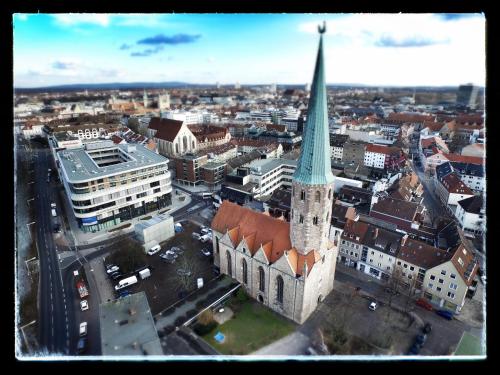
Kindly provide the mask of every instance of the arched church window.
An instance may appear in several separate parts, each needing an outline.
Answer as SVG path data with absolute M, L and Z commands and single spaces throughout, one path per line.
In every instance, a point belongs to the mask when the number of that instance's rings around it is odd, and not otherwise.
M 246 284 L 247 284 L 247 263 L 245 259 L 242 259 L 242 269 L 243 283 Z
M 226 250 L 227 262 L 227 267 L 228 275 L 231 276 L 232 276 L 232 268 L 231 255 L 228 250 L 227 252 Z
M 316 215 L 313 219 L 313 224 L 316 225 L 318 224 L 318 218 Z
M 301 223 L 302 224 L 304 220 L 304 219 L 303 215 L 300 215 L 299 218 L 299 223 Z
M 284 283 L 283 279 L 279 274 L 277 277 L 277 299 L 278 303 L 283 304 L 283 297 Z
M 316 191 L 315 196 L 315 202 L 320 202 L 320 191 Z
M 265 274 L 263 269 L 261 265 L 259 268 L 259 290 L 262 292 L 266 291 L 265 290 Z
M 306 194 L 304 190 L 302 190 L 301 193 L 301 199 L 302 201 L 306 199 L 305 198 Z
M 330 187 L 328 194 L 328 199 L 331 199 L 331 193 L 332 189 Z
M 216 237 L 216 252 L 218 255 L 219 251 L 219 239 L 216 235 L 215 239 Z

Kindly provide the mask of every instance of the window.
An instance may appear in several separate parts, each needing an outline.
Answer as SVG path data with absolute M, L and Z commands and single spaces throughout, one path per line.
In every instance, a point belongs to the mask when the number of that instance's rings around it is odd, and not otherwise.
M 443 279 L 439 279 L 438 282 L 441 284 L 443 284 L 444 280 Z
M 342 240 L 342 244 L 345 244 L 346 241 L 344 240 Z
M 301 192 L 301 198 L 300 198 L 303 202 L 305 199 L 305 192 L 303 189 Z
M 403 268 L 408 268 L 408 265 L 406 264 L 402 265 L 405 267 Z
M 266 291 L 265 290 L 265 277 L 264 271 L 261 265 L 258 270 L 259 270 L 259 290 L 262 292 Z
M 441 287 L 437 287 L 436 289 L 439 293 L 441 291 Z
M 277 277 L 277 299 L 278 303 L 282 304 L 283 302 L 283 295 L 284 283 L 282 278 L 279 274 Z
M 433 275 L 431 275 L 430 278 L 431 280 L 435 280 L 435 276 Z
M 464 266 L 464 264 L 463 260 L 459 257 L 458 259 L 458 263 L 462 266 Z
M 450 283 L 450 284 L 449 288 L 455 290 L 457 290 L 458 285 L 453 283 Z
M 414 269 L 414 267 L 412 266 L 410 266 L 410 271 L 413 271 Z
M 398 260 L 397 265 L 401 265 L 401 261 L 399 261 Z
M 452 273 L 451 275 L 450 273 L 450 278 L 455 279 L 456 277 L 456 275 Z
M 371 251 L 371 255 L 374 255 L 374 251 Z
M 446 270 L 441 270 L 441 275 L 446 275 Z
M 243 283 L 246 284 L 247 284 L 247 263 L 245 259 L 242 259 L 242 269 Z
M 300 215 L 299 218 L 299 223 L 303 223 L 304 219 L 303 215 Z
M 320 202 L 320 198 L 321 196 L 320 191 L 316 191 L 315 196 L 315 202 L 319 202 L 318 203 Z
M 216 235 L 215 239 L 216 237 L 216 253 L 219 253 L 219 239 Z
M 331 199 L 331 191 L 333 190 L 329 189 L 328 195 L 328 199 Z
M 318 224 L 318 218 L 316 215 L 313 219 L 313 224 L 316 225 Z
M 227 252 L 226 250 L 227 262 L 227 271 L 229 276 L 232 276 L 232 268 L 231 255 L 228 250 Z
M 389 270 L 390 270 L 390 266 L 387 266 L 386 269 Z
M 448 292 L 447 294 L 449 298 L 454 299 L 455 298 L 455 294 L 451 292 Z
M 431 290 L 433 288 L 433 284 L 431 283 L 429 283 L 428 286 Z
M 410 274 L 408 274 L 408 279 L 412 279 L 412 275 Z

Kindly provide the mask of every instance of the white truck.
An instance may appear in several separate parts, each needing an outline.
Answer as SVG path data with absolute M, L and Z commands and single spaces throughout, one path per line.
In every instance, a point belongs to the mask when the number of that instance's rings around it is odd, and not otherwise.
M 117 291 L 124 288 L 134 284 L 138 282 L 138 280 L 136 276 L 133 276 L 126 278 L 119 281 L 119 283 L 115 286 L 115 290 Z
M 144 269 L 140 271 L 139 270 L 139 275 L 141 279 L 142 280 L 143 280 L 151 276 L 151 272 L 149 268 L 145 268 L 147 269 Z

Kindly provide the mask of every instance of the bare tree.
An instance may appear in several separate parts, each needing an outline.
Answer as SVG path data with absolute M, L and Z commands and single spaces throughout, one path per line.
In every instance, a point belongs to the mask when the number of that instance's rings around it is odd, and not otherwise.
M 180 255 L 176 262 L 177 265 L 175 278 L 178 282 L 177 288 L 183 290 L 188 291 L 194 287 L 197 276 L 200 270 L 198 264 L 194 258 L 185 253 L 182 255 Z

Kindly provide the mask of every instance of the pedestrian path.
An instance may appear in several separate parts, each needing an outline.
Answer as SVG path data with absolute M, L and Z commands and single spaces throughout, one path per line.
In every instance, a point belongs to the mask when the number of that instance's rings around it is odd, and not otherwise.
M 196 309 L 196 303 L 206 298 L 208 294 L 212 293 L 216 289 L 229 286 L 233 281 L 231 278 L 225 278 L 215 283 L 211 287 L 207 287 L 204 293 L 199 294 L 195 300 L 185 302 L 177 308 L 175 310 L 173 313 L 167 316 L 161 316 L 159 313 L 156 317 L 156 327 L 158 331 L 163 329 L 168 326 L 175 326 L 175 320 L 179 317 L 185 316 L 187 312 L 191 310 Z

